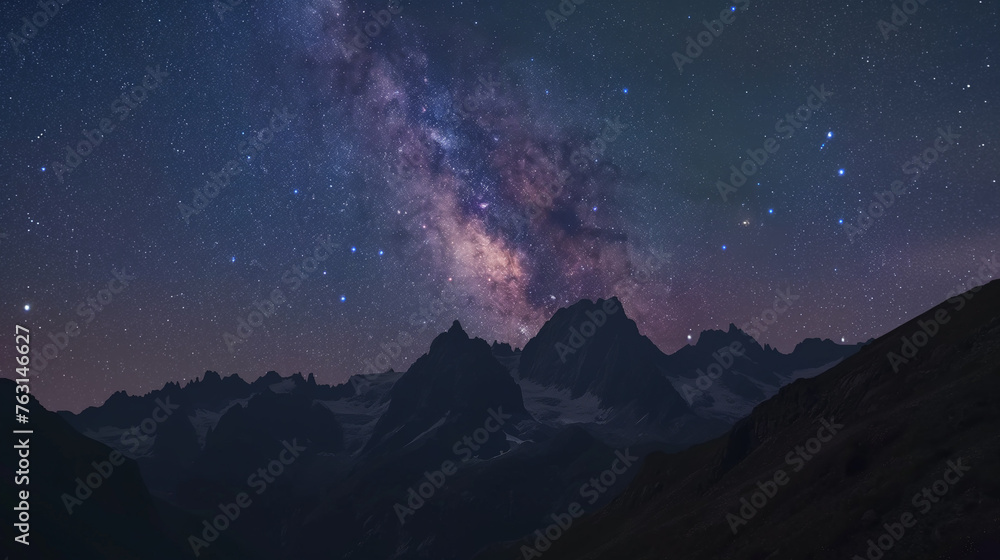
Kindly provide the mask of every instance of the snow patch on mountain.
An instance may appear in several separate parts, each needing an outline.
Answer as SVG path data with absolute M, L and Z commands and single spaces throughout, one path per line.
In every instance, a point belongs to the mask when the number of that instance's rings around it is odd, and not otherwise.
M 601 407 L 600 398 L 588 392 L 578 398 L 572 398 L 570 390 L 553 387 L 544 386 L 526 379 L 521 379 L 517 381 L 521 388 L 523 401 L 526 410 L 539 421 L 549 423 L 566 424 L 589 423 L 600 424 L 606 421 L 611 411 Z
M 188 417 L 195 430 L 199 447 L 204 449 L 207 435 L 209 431 L 214 430 L 222 416 L 231 408 L 238 405 L 245 408 L 251 399 L 249 398 L 231 400 L 226 406 L 217 411 L 202 409 L 195 410 L 194 414 Z
M 296 382 L 294 378 L 289 378 L 282 381 L 268 386 L 271 391 L 275 393 L 280 394 L 290 393 L 295 390 L 296 386 Z

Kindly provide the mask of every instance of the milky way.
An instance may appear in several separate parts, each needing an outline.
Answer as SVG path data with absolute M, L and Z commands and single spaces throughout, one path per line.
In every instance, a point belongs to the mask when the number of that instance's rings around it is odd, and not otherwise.
M 522 345 L 558 307 L 584 297 L 608 296 L 643 265 L 633 263 L 629 253 L 641 254 L 642 248 L 629 233 L 629 223 L 616 207 L 614 192 L 622 183 L 621 171 L 605 153 L 628 126 L 616 119 L 594 129 L 594 139 L 574 121 L 561 125 L 544 115 L 534 119 L 531 102 L 522 92 L 524 82 L 533 80 L 530 69 L 497 61 L 487 46 L 471 49 L 444 74 L 431 61 L 412 22 L 398 15 L 384 27 L 395 37 L 386 45 L 358 47 L 358 29 L 342 23 L 351 9 L 336 1 L 322 9 L 310 8 L 308 19 L 317 28 L 307 58 L 330 74 L 328 90 L 318 92 L 323 105 L 341 106 L 352 127 L 365 132 L 358 157 L 375 160 L 366 174 L 366 187 L 376 194 L 371 210 L 399 244 L 395 248 L 432 266 L 433 282 L 453 282 L 460 293 L 472 296 L 478 311 L 475 318 L 497 338 Z M 663 301 L 650 310 L 637 292 L 628 303 L 637 318 L 649 312 L 670 313 Z
M 5 188 L 0 235 L 5 318 L 34 329 L 38 353 L 73 321 L 81 330 L 62 349 L 54 342 L 34 384 L 44 405 L 76 409 L 101 402 L 116 389 L 138 394 L 212 370 L 253 379 L 268 371 L 314 373 L 322 383 L 342 383 L 401 340 L 411 341 L 383 364 L 403 370 L 456 318 L 475 336 L 522 346 L 557 309 L 583 299 L 617 295 L 642 332 L 668 353 L 694 341 L 704 329 L 749 325 L 772 307 L 779 291 L 799 298 L 758 338 L 786 351 L 808 336 L 855 342 L 882 334 L 940 300 L 1000 253 L 997 133 L 997 5 L 925 4 L 894 30 L 881 25 L 893 12 L 879 1 L 823 6 L 789 1 L 727 5 L 638 3 L 592 0 L 557 18 L 560 2 L 284 1 L 274 3 L 148 2 L 118 6 L 67 5 L 34 36 L 9 48 L 0 69 Z M 118 114 L 113 105 L 130 92 L 135 107 L 68 173 L 66 153 Z M 757 153 L 746 182 L 723 198 L 718 188 Z M 99 301 L 115 271 L 136 276 L 125 290 Z M 817 110 L 801 111 L 814 87 L 833 93 Z M 152 67 L 163 82 L 139 97 L 135 89 Z M 941 129 L 959 135 L 947 151 L 931 153 Z M 282 109 L 294 116 L 286 126 L 258 136 Z M 27 5 L 6 18 L 11 33 L 35 10 Z M 897 180 L 911 186 L 878 210 Z M 335 248 L 328 257 L 309 261 L 323 242 Z M 781 144 L 764 162 L 759 154 L 771 139 Z M 267 317 L 253 314 L 279 299 Z M 732 13 L 721 30 L 712 21 Z

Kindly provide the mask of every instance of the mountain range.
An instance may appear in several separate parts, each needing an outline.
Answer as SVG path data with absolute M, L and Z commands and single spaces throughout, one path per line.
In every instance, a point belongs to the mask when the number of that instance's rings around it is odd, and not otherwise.
M 522 349 L 469 337 L 457 320 L 406 371 L 359 375 L 338 386 L 317 384 L 313 375 L 268 373 L 252 382 L 211 372 L 183 386 L 174 382 L 141 397 L 116 392 L 102 405 L 78 413 L 48 413 L 35 401 L 39 454 L 47 454 L 35 483 L 46 490 L 36 524 L 52 532 L 46 558 L 277 558 L 446 559 L 547 557 L 616 558 L 802 558 L 792 550 L 848 550 L 888 511 L 889 503 L 921 480 L 917 474 L 958 453 L 975 457 L 985 474 L 997 462 L 995 428 L 999 283 L 993 283 L 975 297 L 987 311 L 969 310 L 911 359 L 905 372 L 893 375 L 884 354 L 899 340 L 898 332 L 855 346 L 808 338 L 786 355 L 735 328 L 702 332 L 696 343 L 667 356 L 642 334 L 617 299 L 585 300 L 558 311 Z M 739 516 L 740 499 L 824 420 L 845 427 L 773 500 L 731 534 L 726 512 Z M 116 451 L 125 459 L 85 500 L 76 497 L 78 483 Z M 995 516 L 996 483 L 984 483 L 972 503 Z M 960 530 L 968 551 L 988 532 L 981 522 Z M 573 520 L 556 539 L 538 539 L 557 520 Z M 809 523 L 824 524 L 818 538 L 793 537 Z M 905 541 L 915 548 L 941 537 L 934 534 Z M 919 437 L 929 433 L 939 438 L 916 453 Z M 957 429 L 966 443 L 940 442 Z M 897 329 L 908 333 L 919 318 Z

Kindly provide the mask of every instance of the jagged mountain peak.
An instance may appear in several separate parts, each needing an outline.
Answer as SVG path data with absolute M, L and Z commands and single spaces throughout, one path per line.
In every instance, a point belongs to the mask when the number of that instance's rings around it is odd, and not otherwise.
M 456 320 L 448 331 L 437 336 L 432 343 L 429 352 L 419 357 L 391 388 L 389 408 L 379 419 L 366 450 L 381 446 L 401 448 L 423 433 L 444 425 L 443 430 L 474 429 L 490 408 L 503 407 L 504 411 L 526 414 L 520 388 L 510 376 L 507 370 L 494 356 L 491 346 L 483 339 L 469 337 Z
M 646 337 L 640 333 L 635 322 L 628 318 L 618 297 L 606 299 L 585 299 L 558 311 L 525 346 L 521 354 L 519 369 L 521 377 L 542 385 L 570 390 L 571 397 L 578 398 L 589 393 L 599 398 L 603 407 L 622 407 L 637 404 L 640 415 L 655 411 L 671 418 L 688 410 L 682 399 L 666 380 L 663 366 L 664 354 Z
M 464 338 L 468 338 L 468 337 L 461 325 L 459 320 L 455 319 L 447 332 L 450 334 L 456 334 L 460 333 L 466 337 Z

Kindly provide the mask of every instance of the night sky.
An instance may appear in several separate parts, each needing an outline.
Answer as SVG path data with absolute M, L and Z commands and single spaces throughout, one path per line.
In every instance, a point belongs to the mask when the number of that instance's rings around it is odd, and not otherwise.
M 581 4 L 542 1 L 410 2 L 317 0 L 218 2 L 68 2 L 27 40 L 14 37 L 40 9 L 34 1 L 5 2 L 0 77 L 2 208 L 0 212 L 0 283 L 9 338 L 0 352 L 13 378 L 13 324 L 30 327 L 36 358 L 32 390 L 49 409 L 77 409 L 101 403 L 117 389 L 139 394 L 213 370 L 254 379 L 268 371 L 314 373 L 321 383 L 341 383 L 401 337 L 409 343 L 389 365 L 404 370 L 457 317 L 471 335 L 522 346 L 555 310 L 580 299 L 618 295 L 639 328 L 667 353 L 695 341 L 702 330 L 746 324 L 774 306 L 777 291 L 799 297 L 758 338 L 787 352 L 807 336 L 855 342 L 878 336 L 945 298 L 1000 251 L 1000 78 L 1000 8 L 996 2 L 930 0 L 892 29 L 893 3 L 886 1 L 721 3 L 591 0 Z M 862 232 L 857 214 L 895 187 L 902 193 Z M 720 187 L 751 155 L 764 160 L 735 192 Z M 376 37 L 352 48 L 358 29 L 368 25 Z M 72 320 L 76 337 L 58 336 Z

